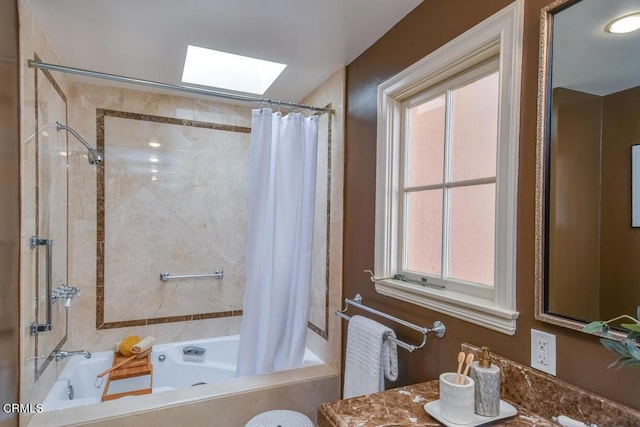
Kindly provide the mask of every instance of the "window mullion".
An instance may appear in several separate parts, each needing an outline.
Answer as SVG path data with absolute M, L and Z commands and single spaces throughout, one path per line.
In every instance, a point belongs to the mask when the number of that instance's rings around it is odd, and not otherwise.
M 402 110 L 403 118 L 403 125 L 400 131 L 404 134 L 400 137 L 401 147 L 400 157 L 401 157 L 399 174 L 400 178 L 400 185 L 398 197 L 398 217 L 399 245 L 397 257 L 397 271 L 405 271 L 407 263 L 407 228 L 406 213 L 408 210 L 408 196 L 405 190 L 408 179 L 408 172 L 411 165 L 411 161 L 407 145 L 411 137 L 411 116 L 409 113 L 409 108 L 403 106 Z
M 449 277 L 449 246 L 450 217 L 449 213 L 450 203 L 450 190 L 447 185 L 450 180 L 451 175 L 450 171 L 451 163 L 451 143 L 452 137 L 451 133 L 452 111 L 452 100 L 453 98 L 451 89 L 446 91 L 445 106 L 444 158 L 443 173 L 443 186 L 442 231 L 442 259 L 441 274 L 443 279 Z

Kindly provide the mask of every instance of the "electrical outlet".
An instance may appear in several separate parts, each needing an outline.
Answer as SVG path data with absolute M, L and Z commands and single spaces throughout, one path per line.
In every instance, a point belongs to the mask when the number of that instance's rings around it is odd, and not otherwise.
M 556 374 L 556 335 L 551 334 L 533 329 L 531 329 L 531 367 L 537 369 L 555 376 Z

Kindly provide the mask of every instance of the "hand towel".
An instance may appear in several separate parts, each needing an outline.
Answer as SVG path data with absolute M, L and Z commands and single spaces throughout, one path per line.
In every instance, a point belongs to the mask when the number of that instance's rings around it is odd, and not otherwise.
M 384 338 L 389 335 L 395 337 L 393 330 L 377 322 L 362 316 L 356 315 L 351 318 L 348 327 L 343 398 L 347 398 L 376 392 L 384 390 L 384 380 L 385 376 L 390 380 L 397 380 L 397 345 Z

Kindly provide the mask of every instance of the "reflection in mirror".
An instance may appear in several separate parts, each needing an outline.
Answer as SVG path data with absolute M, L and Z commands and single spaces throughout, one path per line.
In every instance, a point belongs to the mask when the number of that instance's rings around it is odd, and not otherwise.
M 640 12 L 640 3 L 636 0 L 585 0 L 575 1 L 564 0 L 554 2 L 542 11 L 541 28 L 538 116 L 536 232 L 536 319 L 580 330 L 586 321 L 611 318 L 623 313 L 634 314 L 640 301 L 640 228 L 632 228 L 632 146 L 640 143 L 640 29 L 618 34 L 615 19 Z

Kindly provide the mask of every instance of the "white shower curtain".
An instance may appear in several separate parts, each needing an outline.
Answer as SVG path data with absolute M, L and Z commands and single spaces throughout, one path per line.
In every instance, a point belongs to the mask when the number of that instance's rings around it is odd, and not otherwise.
M 307 329 L 310 291 L 318 129 L 318 116 L 306 117 L 296 113 L 284 117 L 268 108 L 252 110 L 247 240 L 246 279 L 238 359 L 236 375 L 241 376 L 292 368 L 300 365 L 304 356 Z

